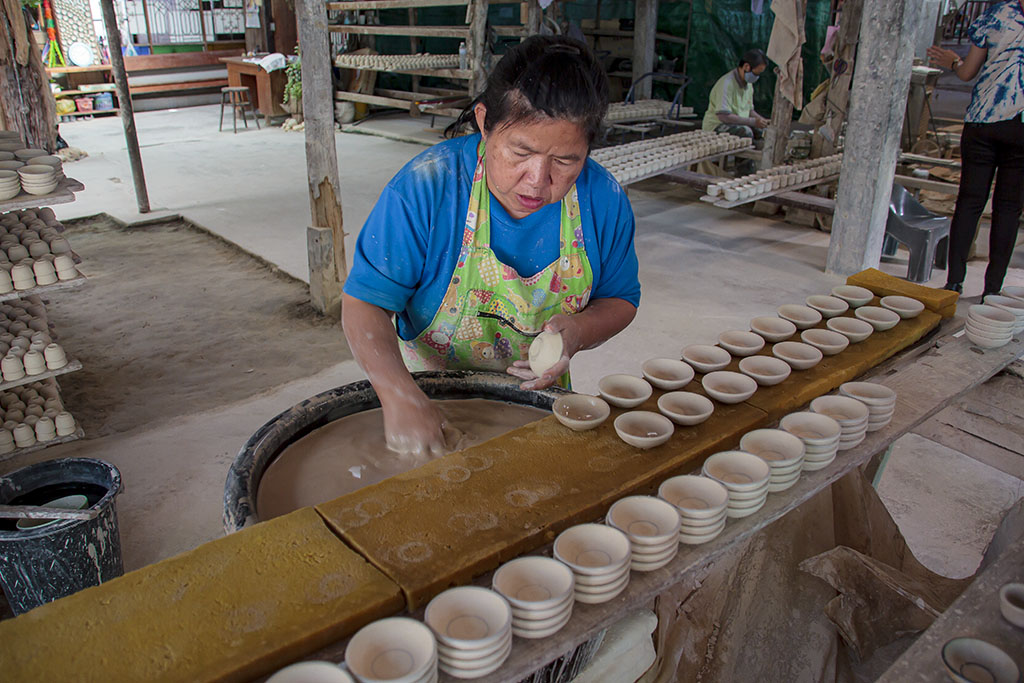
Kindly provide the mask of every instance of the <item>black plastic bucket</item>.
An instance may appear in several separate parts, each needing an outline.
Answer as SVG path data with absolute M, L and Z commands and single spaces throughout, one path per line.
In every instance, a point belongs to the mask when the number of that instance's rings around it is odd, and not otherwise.
M 120 540 L 114 499 L 122 489 L 121 474 L 113 465 L 97 459 L 69 458 L 36 463 L 0 477 L 0 505 L 41 505 L 61 497 L 77 494 L 87 496 L 87 508 L 100 510 L 98 516 L 90 520 L 59 520 L 29 529 L 17 529 L 16 520 L 0 519 L 0 584 L 14 613 L 20 614 L 38 606 L 122 575 L 123 569 Z

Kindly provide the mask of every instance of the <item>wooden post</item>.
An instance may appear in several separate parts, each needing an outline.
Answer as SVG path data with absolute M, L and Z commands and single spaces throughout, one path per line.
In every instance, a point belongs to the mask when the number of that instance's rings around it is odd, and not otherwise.
M 467 54 L 470 62 L 469 66 L 473 73 L 469 83 L 469 92 L 471 97 L 475 97 L 485 88 L 488 70 L 487 57 L 487 44 L 486 29 L 489 4 L 488 0 L 471 0 L 470 9 L 470 25 L 467 43 Z
M 920 3 L 915 0 L 864 0 L 858 61 L 854 76 L 838 193 L 827 263 L 827 272 L 846 275 L 878 265 L 902 132 L 914 50 L 914 39 L 921 14 Z
M 641 76 L 654 70 L 655 45 L 658 7 L 658 0 L 636 0 L 635 9 L 633 56 L 632 63 L 633 67 L 632 76 L 634 82 Z M 650 99 L 652 91 L 652 79 L 647 79 L 637 87 L 634 93 L 636 100 Z
M 777 79 L 776 84 L 771 117 L 771 124 L 765 131 L 761 165 L 761 168 L 770 168 L 779 164 L 783 161 L 789 137 L 793 111 L 793 104 L 781 94 L 781 81 Z
M 28 146 L 54 151 L 56 139 L 56 119 L 54 99 L 49 89 L 48 77 L 18 0 L 0 0 L 0 70 L 0 115 L 3 119 L 3 129 L 19 132 Z
M 347 274 L 342 211 L 335 136 L 332 69 L 326 7 L 323 0 L 296 0 L 296 8 L 302 59 L 303 107 L 308 189 L 310 198 L 311 224 L 308 234 L 311 300 L 314 306 L 323 313 L 335 317 L 340 317 L 342 286 Z
M 543 16 L 543 10 L 540 8 L 538 0 L 527 0 L 526 5 L 526 16 L 525 25 L 529 36 L 538 35 L 541 27 Z
M 101 0 L 102 14 L 107 36 L 113 74 L 119 102 L 120 117 L 122 121 L 131 168 L 139 213 L 149 213 L 150 206 L 135 124 L 133 108 L 126 75 L 122 50 L 121 35 L 112 0 Z

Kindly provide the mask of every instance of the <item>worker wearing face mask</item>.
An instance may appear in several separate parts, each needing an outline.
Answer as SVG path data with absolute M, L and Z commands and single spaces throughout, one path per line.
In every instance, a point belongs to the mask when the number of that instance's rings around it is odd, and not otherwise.
M 741 57 L 738 67 L 723 75 L 716 83 L 712 89 L 709 100 L 709 105 L 703 120 L 703 130 L 754 138 L 761 138 L 760 131 L 769 126 L 769 120 L 759 115 L 754 109 L 753 101 L 754 91 L 753 85 L 767 68 L 768 61 L 764 52 L 759 49 L 751 49 Z

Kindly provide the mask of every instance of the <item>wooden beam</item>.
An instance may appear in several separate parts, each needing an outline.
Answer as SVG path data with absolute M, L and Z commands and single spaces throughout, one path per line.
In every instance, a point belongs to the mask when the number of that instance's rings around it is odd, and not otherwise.
M 781 164 L 785 156 L 792 121 L 793 105 L 782 95 L 781 78 L 777 77 L 770 125 L 765 131 L 761 162 L 761 168 L 770 168 Z M 779 69 L 775 68 L 777 76 Z
M 634 82 L 641 76 L 654 70 L 655 43 L 657 22 L 658 0 L 636 0 L 635 5 L 634 37 L 633 46 L 632 69 Z M 641 83 L 634 92 L 635 99 L 650 99 L 652 90 L 652 83 L 650 78 Z
M 527 0 L 526 5 L 526 17 L 524 22 L 526 30 L 526 34 L 530 36 L 539 34 L 543 17 L 543 10 L 540 8 L 538 0 Z
M 914 37 L 921 11 L 920 3 L 909 0 L 864 0 L 859 50 L 865 58 L 859 61 L 855 70 L 834 223 L 831 234 L 826 270 L 831 273 L 848 275 L 879 264 L 900 143 L 914 52 Z
M 137 203 L 138 213 L 147 213 L 151 210 L 134 119 L 133 105 L 130 95 L 122 50 L 120 30 L 112 0 L 101 0 L 101 7 L 105 29 L 107 34 L 110 56 L 119 104 L 119 114 L 123 125 Z
M 471 0 L 354 0 L 350 2 L 327 2 L 326 6 L 329 11 L 381 10 L 388 9 L 398 9 L 449 6 L 462 6 L 470 4 Z
M 331 25 L 328 29 L 332 32 L 345 34 L 374 35 L 417 36 L 426 37 L 449 37 L 467 39 L 469 35 L 469 29 L 455 26 L 413 26 L 391 25 L 360 25 L 351 24 L 347 25 Z
M 467 38 L 467 54 L 469 62 L 469 67 L 473 74 L 469 82 L 469 92 L 471 97 L 475 97 L 485 89 L 488 71 L 488 49 L 486 33 L 488 9 L 489 5 L 488 0 L 475 0 L 470 6 L 469 15 L 469 28 Z
M 313 305 L 328 316 L 340 317 L 342 286 L 347 274 L 340 186 L 335 138 L 332 68 L 326 8 L 322 0 L 295 0 L 302 57 L 303 107 L 307 176 L 311 215 L 307 239 L 310 273 L 310 292 Z
M 894 175 L 894 183 L 906 187 L 918 189 L 923 189 L 928 191 L 944 193 L 955 196 L 959 193 L 959 184 L 937 181 L 909 176 L 899 175 Z

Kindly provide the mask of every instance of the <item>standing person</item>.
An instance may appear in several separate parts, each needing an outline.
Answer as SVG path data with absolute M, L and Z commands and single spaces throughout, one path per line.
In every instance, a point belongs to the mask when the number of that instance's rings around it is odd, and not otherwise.
M 712 88 L 702 125 L 703 130 L 736 135 L 753 139 L 761 139 L 763 130 L 770 124 L 769 119 L 761 116 L 754 109 L 754 85 L 766 69 L 769 61 L 761 49 L 752 49 L 743 54 L 737 67 L 722 76 Z M 747 169 L 752 170 L 753 164 L 752 160 L 743 160 L 742 165 L 737 163 L 737 172 L 744 175 Z
M 1001 290 L 1015 243 L 1024 203 L 1024 50 L 1024 0 L 1007 0 L 995 4 L 971 24 L 969 34 L 972 44 L 966 59 L 961 60 L 955 52 L 934 46 L 928 49 L 928 54 L 934 64 L 951 69 L 962 81 L 968 81 L 981 74 L 973 90 L 961 138 L 962 171 L 958 196 L 950 230 L 948 267 L 946 289 L 962 292 L 968 256 L 995 177 L 990 235 L 989 262 L 986 272 L 982 297 Z
M 608 84 L 602 68 L 586 45 L 561 36 L 534 36 L 511 48 L 492 71 L 485 89 L 458 120 L 479 132 L 438 144 L 410 161 L 386 186 L 358 236 L 353 265 L 344 287 L 343 324 L 351 349 L 381 399 L 388 447 L 418 459 L 445 453 L 444 417 L 413 381 L 410 371 L 450 369 L 503 370 L 523 380 L 523 389 L 547 388 L 568 372 L 570 359 L 579 351 L 595 347 L 623 330 L 634 319 L 640 296 L 632 209 L 620 184 L 588 155 L 608 107 Z M 562 360 L 540 378 L 533 375 L 526 360 L 531 339 L 543 330 L 561 333 L 564 349 Z

